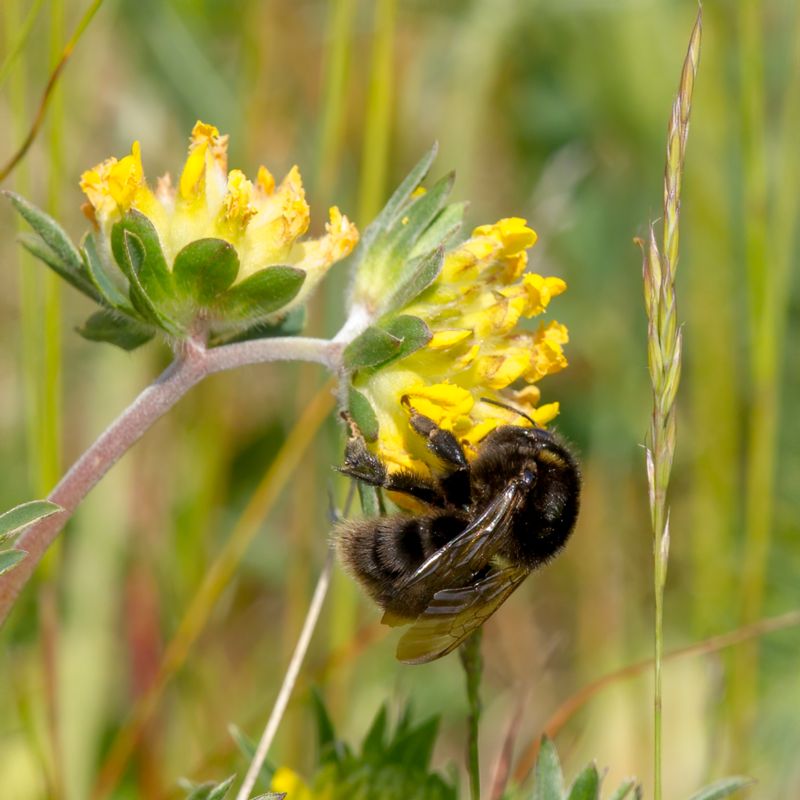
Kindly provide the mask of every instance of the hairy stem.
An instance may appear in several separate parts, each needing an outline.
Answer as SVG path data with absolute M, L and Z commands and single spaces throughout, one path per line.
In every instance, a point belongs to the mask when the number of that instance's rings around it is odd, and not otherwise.
M 278 361 L 308 361 L 320 363 L 335 371 L 338 367 L 343 344 L 302 337 L 286 337 L 238 343 L 208 350 L 202 345 L 192 342 L 187 343 L 182 353 L 158 379 L 140 394 L 81 456 L 51 492 L 48 499 L 62 507 L 63 511 L 45 518 L 28 527 L 19 537 L 15 546 L 27 552 L 27 557 L 14 569 L 0 576 L 0 626 L 4 622 L 16 599 L 45 553 L 84 498 L 103 476 L 157 420 L 173 407 L 184 394 L 207 375 L 245 365 Z

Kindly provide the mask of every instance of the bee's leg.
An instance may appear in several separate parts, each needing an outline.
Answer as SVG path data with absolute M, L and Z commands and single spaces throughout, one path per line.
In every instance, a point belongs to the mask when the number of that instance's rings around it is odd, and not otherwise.
M 403 471 L 389 474 L 381 461 L 368 450 L 364 437 L 357 425 L 347 415 L 343 416 L 349 427 L 349 435 L 345 451 L 345 461 L 339 471 L 362 482 L 391 491 L 395 491 L 410 495 L 432 506 L 444 507 L 445 500 L 432 481 L 412 471 Z
M 470 467 L 463 449 L 461 445 L 452 433 L 441 428 L 431 419 L 417 412 L 406 402 L 406 407 L 410 415 L 410 424 L 415 431 L 427 440 L 428 448 L 444 463 L 452 470 L 439 481 L 448 504 L 459 507 L 468 506 L 471 500 L 470 477 Z

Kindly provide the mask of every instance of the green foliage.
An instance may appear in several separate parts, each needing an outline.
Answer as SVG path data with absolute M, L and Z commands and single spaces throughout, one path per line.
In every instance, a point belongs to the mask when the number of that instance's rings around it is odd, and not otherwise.
M 236 775 L 234 775 L 219 783 L 211 782 L 206 782 L 202 784 L 195 784 L 185 781 L 182 782 L 183 786 L 188 793 L 185 800 L 225 800 L 235 780 Z M 282 793 L 275 793 L 269 792 L 252 798 L 252 800 L 283 800 L 286 795 Z
M 754 782 L 751 778 L 736 776 L 732 776 L 715 782 L 700 790 L 691 797 L 690 800 L 721 800 L 750 785 Z
M 431 756 L 438 732 L 438 718 L 431 718 L 417 724 L 412 724 L 408 710 L 391 731 L 386 706 L 379 709 L 357 753 L 337 738 L 333 724 L 319 695 L 315 693 L 313 703 L 317 727 L 319 754 L 317 771 L 308 783 L 313 795 L 323 795 L 331 800 L 350 800 L 354 798 L 380 798 L 384 800 L 404 800 L 411 797 L 421 800 L 456 800 L 458 793 L 456 785 L 430 769 Z
M 589 764 L 579 773 L 567 791 L 564 787 L 564 779 L 559 758 L 554 743 L 545 735 L 541 742 L 541 746 L 534 774 L 534 785 L 530 800 L 600 800 L 600 792 L 602 779 L 595 764 Z M 740 777 L 731 777 L 716 782 L 695 793 L 689 800 L 720 800 L 731 795 L 752 783 L 752 779 Z M 641 800 L 642 794 L 641 787 L 634 779 L 627 779 L 610 795 L 609 800 L 624 800 L 630 796 L 635 800 Z
M 581 771 L 566 791 L 564 787 L 564 779 L 559 758 L 554 744 L 546 735 L 542 740 L 534 775 L 534 784 L 531 800 L 600 800 L 601 778 L 595 764 L 589 764 Z M 633 790 L 633 797 L 637 800 L 641 797 L 641 790 L 634 780 L 627 780 L 612 794 L 612 800 L 625 800 Z
M 439 180 L 428 192 L 417 192 L 438 151 L 435 145 L 415 166 L 393 194 L 381 212 L 365 231 L 354 258 L 354 281 L 349 306 L 359 305 L 371 310 L 374 317 L 380 317 L 397 311 L 421 293 L 436 277 L 441 267 L 444 243 L 457 233 L 461 226 L 464 204 L 446 204 L 455 177 L 451 174 Z
M 236 283 L 240 266 L 236 249 L 223 239 L 207 238 L 191 242 L 178 253 L 172 265 L 168 264 L 157 230 L 147 217 L 133 209 L 112 226 L 109 243 L 104 241 L 101 234 L 92 231 L 85 238 L 79 251 L 55 220 L 18 195 L 6 192 L 15 208 L 35 231 L 19 238 L 25 248 L 78 290 L 102 307 L 77 330 L 85 339 L 110 343 L 131 351 L 153 338 L 158 331 L 178 340 L 193 334 L 198 318 L 208 325 L 210 345 L 300 332 L 304 318 L 301 308 L 275 319 L 282 309 L 296 297 L 306 277 L 302 270 L 288 266 L 269 266 Z
M 28 525 L 45 518 L 62 510 L 60 506 L 47 500 L 36 500 L 19 505 L 0 515 L 0 547 L 7 544 Z M 26 555 L 25 551 L 13 548 L 3 547 L 0 551 L 0 575 L 10 570 L 20 562 Z
M 231 286 L 239 273 L 239 259 L 235 249 L 230 243 L 220 239 L 206 238 L 189 243 L 177 254 L 173 266 L 173 271 L 176 288 L 180 293 L 201 305 L 206 306 L 220 294 Z

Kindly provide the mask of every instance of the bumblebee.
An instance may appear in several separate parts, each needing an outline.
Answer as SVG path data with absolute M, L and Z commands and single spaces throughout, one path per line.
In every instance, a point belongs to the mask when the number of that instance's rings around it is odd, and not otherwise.
M 433 479 L 408 470 L 389 473 L 383 463 L 370 452 L 357 426 L 348 418 L 350 433 L 341 472 L 367 484 L 411 496 L 424 505 L 425 514 L 398 513 L 390 516 L 341 522 L 333 534 L 341 562 L 384 611 L 383 623 L 391 625 L 412 624 L 398 642 L 397 659 L 410 664 L 430 662 L 452 651 L 491 616 L 533 570 L 548 562 L 561 551 L 573 530 L 579 509 L 581 475 L 574 455 L 556 435 L 540 428 L 506 425 L 494 429 L 479 445 L 476 457 L 469 463 L 457 438 L 406 404 L 412 429 L 427 440 L 427 446 L 442 464 L 441 475 Z

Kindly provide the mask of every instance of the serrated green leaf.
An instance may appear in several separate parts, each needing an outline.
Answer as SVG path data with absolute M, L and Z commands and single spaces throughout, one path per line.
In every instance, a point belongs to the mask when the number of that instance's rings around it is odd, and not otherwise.
M 148 298 L 161 310 L 171 302 L 175 293 L 173 277 L 165 258 L 158 233 L 149 218 L 135 210 L 131 210 L 113 225 L 111 235 L 111 248 L 115 259 L 123 271 L 131 267 Z M 141 247 L 141 251 L 135 255 L 125 250 L 126 233 L 134 236 Z
M 235 322 L 254 319 L 277 312 L 291 301 L 298 293 L 306 277 L 302 270 L 288 266 L 274 266 L 260 270 L 234 286 L 219 296 L 216 308 L 223 319 Z
M 54 219 L 16 193 L 5 191 L 15 208 L 55 255 L 65 268 L 74 274 L 79 275 L 82 269 L 82 263 L 78 251 L 66 233 Z
M 86 272 L 96 290 L 108 305 L 114 308 L 133 311 L 125 294 L 114 282 L 107 273 L 99 253 L 95 233 L 89 233 L 83 241 L 82 254 Z
M 11 570 L 21 561 L 26 557 L 27 553 L 24 551 L 16 549 L 0 550 L 0 575 Z
M 367 441 L 373 442 L 377 440 L 379 431 L 379 423 L 375 412 L 366 396 L 351 386 L 348 391 L 348 410 L 353 420 L 360 430 L 362 434 Z
M 385 751 L 385 740 L 388 716 L 386 705 L 382 705 L 375 717 L 365 737 L 362 747 L 362 752 L 365 758 L 377 761 L 382 757 Z
M 385 363 L 399 353 L 403 340 L 376 326 L 371 326 L 364 331 L 347 346 L 343 353 L 343 363 L 348 370 L 355 370 L 367 367 L 373 367 Z
M 223 800 L 237 776 L 233 775 L 221 783 L 208 782 L 193 787 L 191 792 L 185 800 Z
M 231 286 L 238 275 L 239 267 L 239 258 L 236 250 L 229 242 L 216 238 L 206 238 L 193 241 L 184 247 L 176 256 L 173 267 L 173 275 L 177 291 L 201 304 L 206 305 Z
M 230 725 L 228 729 L 231 736 L 242 754 L 249 763 L 254 759 L 257 748 L 256 744 L 248 737 L 235 725 Z M 259 778 L 265 785 L 269 786 L 276 770 L 276 767 L 269 760 L 265 759 L 259 771 Z
M 632 778 L 623 782 L 613 793 L 609 798 L 609 800 L 624 800 L 633 788 L 637 785 L 637 781 Z
M 540 750 L 535 770 L 534 787 L 531 800 L 562 800 L 564 795 L 564 781 L 559 759 L 554 743 L 548 737 L 542 736 Z
M 700 790 L 691 797 L 690 800 L 720 800 L 727 797 L 753 783 L 754 779 L 741 776 L 733 776 L 721 779 Z
M 391 290 L 382 306 L 383 312 L 388 314 L 401 309 L 410 303 L 432 284 L 441 271 L 444 260 L 444 249 L 440 247 L 423 257 L 408 260 L 403 263 L 401 271 L 392 283 Z
M 36 500 L 21 504 L 0 515 L 0 542 L 4 541 L 18 533 L 32 523 L 63 510 L 60 506 L 47 500 Z
M 134 320 L 108 310 L 100 310 L 89 317 L 77 331 L 84 338 L 91 341 L 110 343 L 126 351 L 131 351 L 151 340 L 155 332 Z
M 417 241 L 410 254 L 410 258 L 420 257 L 449 242 L 457 235 L 463 224 L 463 218 L 467 203 L 461 202 L 447 205 L 443 208 Z
M 96 302 L 100 303 L 101 299 L 95 288 L 82 272 L 77 272 L 69 268 L 47 244 L 36 234 L 23 233 L 18 236 L 18 240 L 26 250 L 49 267 L 65 281 Z
M 570 788 L 567 796 L 567 800 L 599 800 L 600 777 L 596 767 L 593 763 L 586 766 L 576 778 Z
M 254 324 L 237 333 L 212 337 L 211 346 L 282 336 L 292 336 L 300 334 L 305 327 L 307 311 L 303 305 L 291 310 L 274 322 L 262 321 Z

